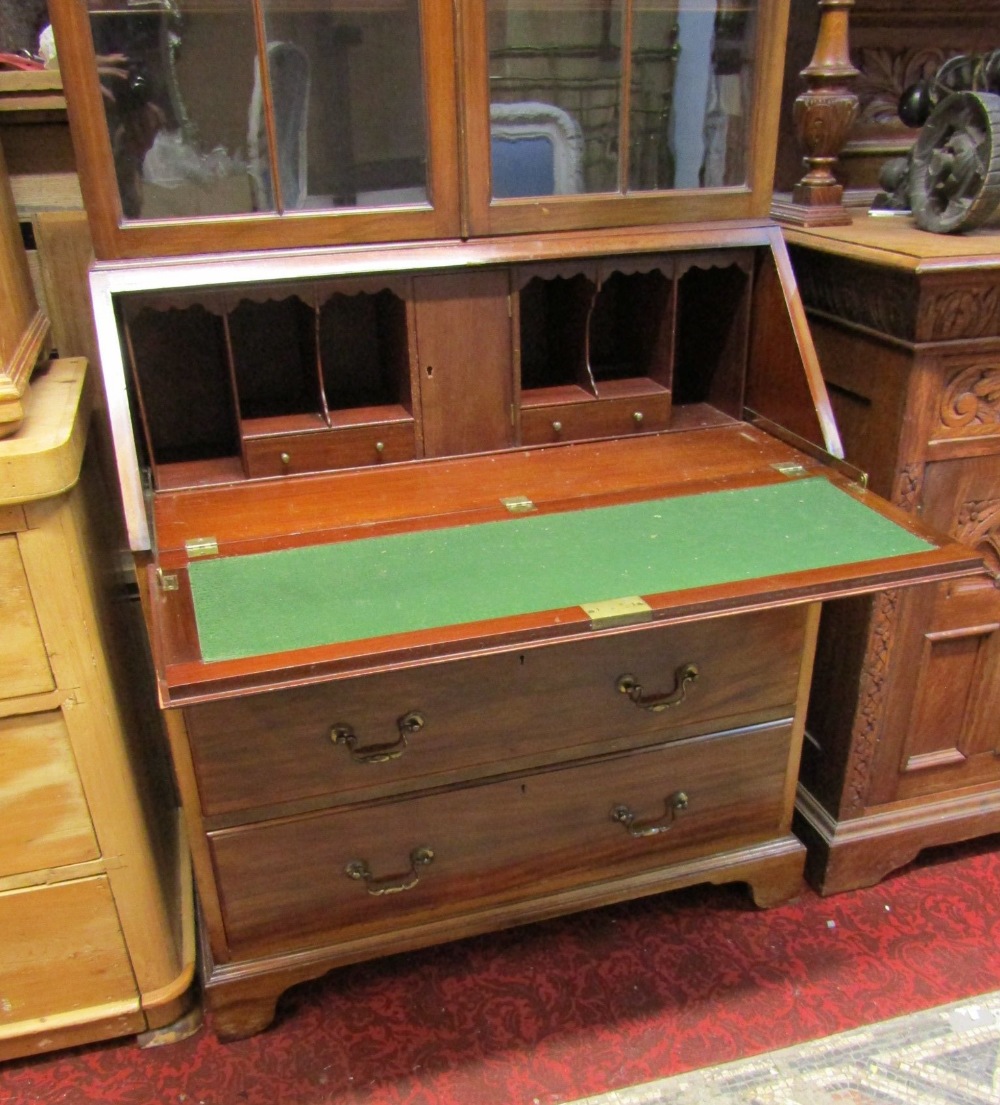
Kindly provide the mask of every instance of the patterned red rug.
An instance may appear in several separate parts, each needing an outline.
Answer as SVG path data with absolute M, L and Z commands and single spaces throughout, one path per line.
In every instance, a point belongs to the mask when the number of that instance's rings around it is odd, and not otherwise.
M 871 889 L 821 899 L 809 891 L 789 905 L 759 912 L 742 886 L 701 887 L 345 969 L 286 993 L 273 1028 L 249 1040 L 221 1046 L 207 1029 L 173 1046 L 141 1051 L 130 1039 L 0 1066 L 0 1103 L 134 1105 L 550 1105 L 781 1047 L 1000 988 L 1000 838 L 933 854 Z

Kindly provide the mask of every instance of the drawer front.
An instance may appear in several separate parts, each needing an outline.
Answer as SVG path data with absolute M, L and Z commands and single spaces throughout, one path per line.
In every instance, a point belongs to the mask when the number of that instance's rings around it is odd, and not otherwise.
M 39 1030 L 39 1018 L 67 1018 L 75 1012 L 86 1018 L 102 1006 L 131 1001 L 138 1005 L 137 989 L 108 881 L 101 877 L 54 885 L 0 893 L 0 975 L 3 979 L 3 1000 L 0 1004 L 0 1039 L 25 1022 L 30 1030 Z
M 682 741 L 476 785 L 211 834 L 210 838 L 228 939 L 234 954 L 261 953 L 319 938 L 344 939 L 377 933 L 523 899 L 535 899 L 567 887 L 646 871 L 693 857 L 766 840 L 780 830 L 792 727 L 788 723 Z
M 581 754 L 615 750 L 662 737 L 665 729 L 677 738 L 791 716 L 803 646 L 804 609 L 791 608 L 597 636 L 587 640 L 374 675 L 191 707 L 184 711 L 206 817 L 307 799 L 330 803 L 425 786 L 487 771 L 497 763 L 510 771 Z M 685 666 L 697 667 L 697 678 L 678 687 L 674 703 L 657 712 L 638 705 L 617 687 L 622 676 L 631 676 L 646 697 L 673 691 Z
M 0 807 L 4 828 L 0 836 L 0 877 L 98 859 L 100 855 L 62 712 L 56 711 L 38 714 L 0 719 Z
M 665 391 L 628 398 L 595 399 L 585 402 L 521 407 L 521 442 L 525 445 L 539 445 L 571 440 L 627 435 L 634 432 L 663 430 L 669 427 L 672 407 L 671 392 Z
M 6 698 L 42 693 L 53 690 L 55 686 L 45 646 L 37 620 L 17 538 L 12 535 L 0 537 L 0 625 L 4 626 L 0 639 L 0 697 Z
M 412 418 L 401 422 L 336 428 L 321 432 L 277 435 L 248 440 L 244 443 L 247 475 L 253 478 L 288 475 L 387 462 L 412 460 L 416 457 L 415 431 Z

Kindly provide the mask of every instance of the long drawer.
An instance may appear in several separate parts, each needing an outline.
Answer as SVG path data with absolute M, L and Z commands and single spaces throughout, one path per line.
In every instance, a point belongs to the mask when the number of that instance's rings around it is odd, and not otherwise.
M 0 975 L 3 979 L 3 1000 L 0 1004 L 0 1055 L 6 1038 L 24 1033 L 43 1031 L 42 1021 L 50 1017 L 54 1027 L 67 1023 L 71 1014 L 86 1015 L 133 1012 L 141 1027 L 136 983 L 112 894 L 105 876 L 0 893 Z
M 795 701 L 804 630 L 803 607 L 757 612 L 677 626 L 600 634 L 588 640 L 396 671 L 188 707 L 185 717 L 205 817 L 313 799 L 316 806 L 415 789 L 485 773 L 499 763 L 507 771 L 661 739 L 666 731 L 675 739 L 790 716 Z M 674 693 L 662 709 L 649 709 L 647 700 Z M 620 689 L 622 677 L 631 677 L 632 692 Z
M 784 723 L 673 742 L 538 772 L 506 776 L 476 784 L 213 833 L 210 838 L 228 943 L 233 954 L 252 954 L 379 933 L 517 900 L 538 900 L 562 888 L 659 868 L 684 860 L 766 840 L 780 831 L 792 726 Z
M 55 710 L 0 719 L 0 808 L 4 815 L 4 830 L 0 837 L 0 877 L 81 863 L 98 859 L 100 851 L 75 760 L 63 711 Z

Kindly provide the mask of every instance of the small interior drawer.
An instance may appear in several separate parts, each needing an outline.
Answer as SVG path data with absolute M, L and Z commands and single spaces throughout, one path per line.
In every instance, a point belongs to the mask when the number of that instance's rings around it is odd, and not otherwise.
M 408 416 L 397 420 L 358 425 L 342 425 L 304 432 L 271 433 L 244 437 L 244 451 L 247 475 L 252 478 L 295 474 L 386 462 L 412 460 L 416 456 L 415 429 L 412 417 Z
M 342 939 L 525 898 L 535 899 L 584 879 L 620 876 L 763 840 L 780 830 L 792 726 L 786 723 L 693 739 L 480 784 L 211 834 L 210 838 L 230 948 L 240 953 L 290 945 L 323 933 Z
M 804 631 L 804 607 L 791 607 L 681 625 L 602 633 L 585 640 L 349 679 L 192 706 L 184 710 L 204 814 L 208 817 L 309 799 L 317 806 L 411 789 L 490 772 L 497 763 L 509 771 L 576 756 L 617 750 L 670 735 L 674 738 L 791 716 L 795 702 Z M 618 684 L 628 676 L 637 699 L 668 697 L 658 710 L 636 703 Z
M 569 402 L 538 402 L 538 395 L 522 396 L 521 421 L 521 442 L 525 445 L 538 445 L 590 438 L 622 436 L 637 432 L 663 430 L 670 426 L 672 405 L 670 391 L 661 388 L 633 395 L 615 396 L 597 398 L 580 392 L 580 400 Z M 550 389 L 561 391 L 570 389 Z

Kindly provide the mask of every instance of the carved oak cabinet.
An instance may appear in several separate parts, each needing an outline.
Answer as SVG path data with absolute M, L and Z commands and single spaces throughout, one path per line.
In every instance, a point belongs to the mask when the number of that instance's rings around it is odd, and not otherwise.
M 849 459 L 869 470 L 872 487 L 910 514 L 966 543 L 984 557 L 988 575 L 833 605 L 825 612 L 799 797 L 800 828 L 810 844 L 810 876 L 826 893 L 870 884 L 912 859 L 921 848 L 1000 830 L 1000 348 L 1000 234 L 984 232 L 966 236 L 938 236 L 915 230 L 907 219 L 877 220 L 859 214 L 851 227 L 809 232 L 789 231 L 797 274 Z
M 830 597 L 976 573 L 979 558 L 870 494 L 838 460 L 839 442 L 781 234 L 767 219 L 786 4 L 464 0 L 454 6 L 391 0 L 317 5 L 204 0 L 148 10 L 56 0 L 53 6 L 69 108 L 99 255 L 90 282 L 132 545 L 145 569 L 147 619 L 194 858 L 203 923 L 205 994 L 218 1033 L 234 1038 L 266 1027 L 282 990 L 337 965 L 701 881 L 746 880 L 762 905 L 798 892 L 805 852 L 790 829 L 819 604 Z M 179 148 L 198 168 L 182 180 L 164 168 Z M 221 69 L 197 68 L 221 39 L 228 45 Z

